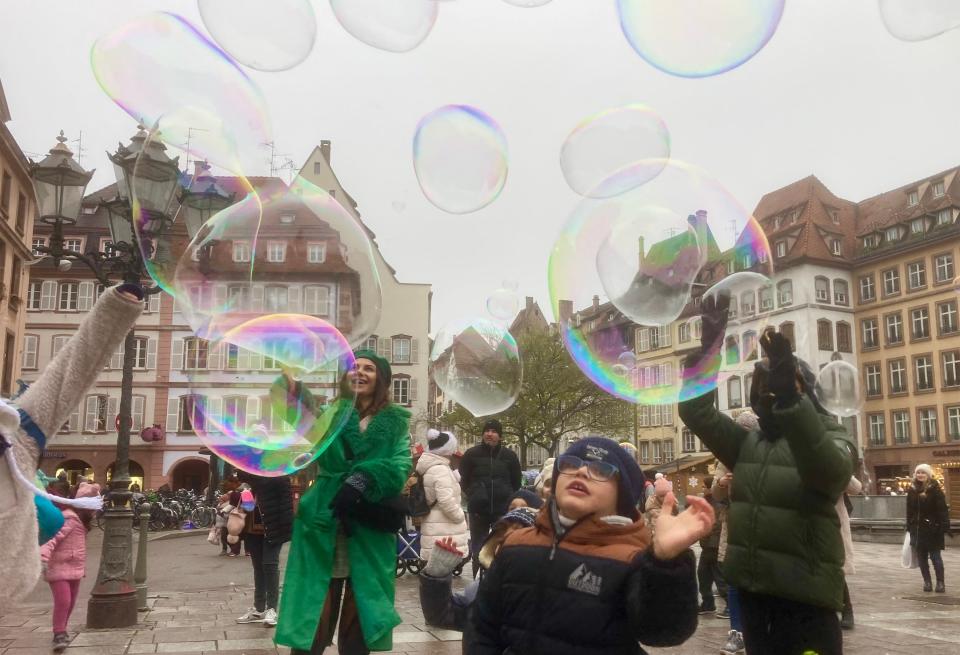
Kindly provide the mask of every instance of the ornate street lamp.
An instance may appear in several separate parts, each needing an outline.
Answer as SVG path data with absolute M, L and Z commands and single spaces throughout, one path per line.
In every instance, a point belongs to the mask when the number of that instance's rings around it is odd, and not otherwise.
M 87 265 L 102 285 L 111 286 L 117 277 L 125 282 L 138 284 L 148 277 L 142 252 L 156 260 L 162 256 L 154 247 L 168 231 L 176 217 L 180 175 L 177 158 L 169 158 L 162 143 L 149 135 L 141 125 L 128 146 L 120 145 L 116 153 L 109 155 L 117 177 L 118 197 L 102 203 L 108 208 L 112 247 L 106 252 L 77 253 L 63 249 L 62 225 L 76 223 L 84 189 L 91 176 L 73 161 L 61 135 L 48 157 L 31 168 L 41 206 L 41 220 L 52 225 L 54 235 L 49 245 L 36 248 L 39 254 L 51 257 L 56 263 L 77 260 Z M 125 338 L 119 413 L 116 458 L 105 515 L 104 539 L 97 580 L 88 605 L 87 626 L 91 628 L 113 628 L 134 625 L 137 621 L 137 603 L 132 564 L 132 512 L 129 507 L 129 444 L 132 421 L 133 368 L 135 361 L 135 337 L 132 329 Z M 156 285 L 145 288 L 146 295 L 159 293 L 161 289 Z M 139 229 L 134 231 L 134 219 Z

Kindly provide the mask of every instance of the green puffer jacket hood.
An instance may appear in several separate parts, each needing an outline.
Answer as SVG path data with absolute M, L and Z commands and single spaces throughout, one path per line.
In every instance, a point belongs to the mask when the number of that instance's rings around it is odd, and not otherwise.
M 857 450 L 844 427 L 831 417 L 819 414 L 810 399 L 802 396 L 793 406 L 774 409 L 774 418 L 780 434 L 764 436 L 759 429 L 749 431 L 716 410 L 713 393 L 680 403 L 679 413 L 682 420 L 734 474 L 728 517 L 728 539 L 723 571 L 729 582 L 738 588 L 836 610 L 843 607 L 843 571 L 844 551 L 835 504 L 851 478 Z

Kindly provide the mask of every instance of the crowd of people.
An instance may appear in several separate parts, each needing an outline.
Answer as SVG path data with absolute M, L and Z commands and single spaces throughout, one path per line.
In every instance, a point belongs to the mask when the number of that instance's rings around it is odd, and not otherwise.
M 356 351 L 356 368 L 342 378 L 339 398 L 329 410 L 346 413 L 343 430 L 317 460 L 317 478 L 294 507 L 290 480 L 239 473 L 220 498 L 222 551 L 235 556 L 244 543 L 253 568 L 254 606 L 236 621 L 275 626 L 274 641 L 297 654 L 324 652 L 335 640 L 342 655 L 390 650 L 400 617 L 394 608 L 398 535 L 410 514 L 417 517 L 425 568 L 420 577 L 421 604 L 426 624 L 464 632 L 463 650 L 470 655 L 561 653 L 643 653 L 642 647 L 683 644 L 696 630 L 698 614 L 713 613 L 730 620 L 728 638 L 719 651 L 728 655 L 842 654 L 842 628 L 853 628 L 853 607 L 845 577 L 854 574 L 847 496 L 861 491 L 855 478 L 856 448 L 843 426 L 824 410 L 813 391 L 815 376 L 781 333 L 767 332 L 761 339 L 764 356 L 756 365 L 750 393 L 751 410 L 733 419 L 718 411 L 711 393 L 680 402 L 679 416 L 720 461 L 702 496 L 686 496 L 683 510 L 667 478 L 645 479 L 633 450 L 602 436 L 585 436 L 545 464 L 532 489 L 523 489 L 519 459 L 503 442 L 503 426 L 493 418 L 482 426 L 482 441 L 459 457 L 457 436 L 448 431 L 428 431 L 425 448 L 412 458 L 408 410 L 390 402 L 390 363 L 373 351 Z M 0 428 L 8 462 L 22 471 L 34 471 L 46 434 L 60 425 L 103 362 L 91 352 L 110 352 L 139 313 L 136 288 L 121 288 L 101 296 L 92 320 L 112 319 L 119 329 L 98 334 L 87 321 L 12 412 L 0 406 Z M 65 491 L 59 525 L 24 505 L 21 494 L 4 494 L 2 508 L 28 536 L 30 519 L 41 526 L 40 544 L 31 536 L 0 571 L 12 586 L 5 599 L 16 599 L 32 586 L 30 564 L 42 562 L 54 599 L 54 648 L 67 646 L 66 626 L 85 567 L 85 541 L 92 514 L 78 505 L 100 491 L 92 484 Z M 945 592 L 942 552 L 950 527 L 944 493 L 929 466 L 920 465 L 907 494 L 907 544 L 916 554 L 925 592 Z M 721 295 L 703 302 L 702 346 L 684 365 L 704 371 L 717 364 L 714 344 L 724 336 L 728 299 Z M 287 402 L 306 408 L 315 406 L 309 390 L 294 378 L 281 378 Z M 474 576 L 463 591 L 454 591 L 453 574 L 469 558 Z M 279 583 L 282 546 L 290 544 L 282 594 Z M 18 476 L 13 468 L 0 474 L 0 484 L 10 487 Z

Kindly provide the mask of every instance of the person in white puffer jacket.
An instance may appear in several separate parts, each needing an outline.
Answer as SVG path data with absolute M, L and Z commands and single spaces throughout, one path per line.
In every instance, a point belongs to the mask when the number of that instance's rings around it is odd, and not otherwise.
M 450 467 L 450 458 L 457 450 L 458 445 L 455 436 L 449 432 L 441 432 L 432 429 L 427 432 L 428 448 L 421 456 L 416 467 L 417 473 L 423 481 L 427 503 L 431 508 L 430 513 L 424 519 L 421 525 L 421 559 L 428 560 L 436 541 L 448 537 L 453 539 L 457 548 L 466 553 L 469 540 L 469 529 L 465 514 L 461 505 L 461 490 L 458 473 Z

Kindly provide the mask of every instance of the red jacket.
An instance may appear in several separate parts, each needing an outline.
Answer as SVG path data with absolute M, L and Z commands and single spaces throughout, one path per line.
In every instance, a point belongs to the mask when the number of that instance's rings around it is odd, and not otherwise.
M 85 575 L 86 551 L 86 528 L 74 510 L 70 509 L 63 509 L 64 525 L 52 539 L 44 544 L 40 549 L 41 561 L 47 565 L 45 580 L 49 581 L 82 579 Z

